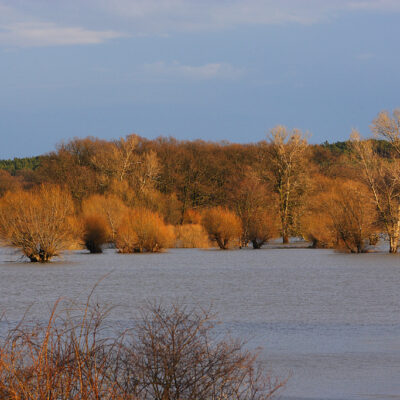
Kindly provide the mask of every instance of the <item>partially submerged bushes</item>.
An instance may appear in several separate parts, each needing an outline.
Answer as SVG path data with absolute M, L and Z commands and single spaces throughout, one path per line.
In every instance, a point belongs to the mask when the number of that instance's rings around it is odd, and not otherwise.
M 376 209 L 374 205 L 371 201 L 366 187 L 362 184 L 350 181 L 342 180 L 338 180 L 335 184 L 330 186 L 325 193 L 319 195 L 315 201 L 315 205 L 309 214 L 304 216 L 303 223 L 305 227 L 305 237 L 313 242 L 314 247 L 332 247 L 354 253 L 361 253 L 367 251 L 368 246 L 377 236 L 379 229 L 376 223 Z
M 83 218 L 83 241 L 86 248 L 92 253 L 102 253 L 102 246 L 108 241 L 109 237 L 107 222 L 104 217 L 97 215 L 90 215 Z
M 70 194 L 56 186 L 41 186 L 29 192 L 22 191 L 8 192 L 0 201 L 0 237 L 6 244 L 20 248 L 24 255 L 34 262 L 47 262 L 71 245 L 73 240 L 73 227 L 74 205 Z
M 188 248 L 206 248 L 210 247 L 208 235 L 203 226 L 199 224 L 185 224 L 176 226 L 177 247 Z
M 137 322 L 134 329 L 120 333 L 116 332 L 110 337 L 110 329 L 105 318 L 108 313 L 96 306 L 79 309 L 75 306 L 60 314 L 56 305 L 47 324 L 19 324 L 15 329 L 10 329 L 5 339 L 0 338 L 0 398 L 8 400 L 34 399 L 87 400 L 175 400 L 192 399 L 215 400 L 219 399 L 252 400 L 267 400 L 279 391 L 287 381 L 273 378 L 258 364 L 256 354 L 245 349 L 242 342 L 215 337 L 209 313 L 175 305 L 169 307 L 151 305 L 142 310 L 141 317 Z
M 121 253 L 148 252 L 158 252 L 166 248 L 174 246 L 175 237 L 173 227 L 165 224 L 163 220 L 158 214 L 143 208 L 135 208 L 127 211 L 121 220 L 121 223 L 117 230 L 116 237 L 116 247 Z
M 241 222 L 238 216 L 228 209 L 220 207 L 215 207 L 206 211 L 203 216 L 202 221 L 203 225 L 208 233 L 211 240 L 215 241 L 221 249 L 227 249 L 235 245 L 238 245 L 242 232 Z

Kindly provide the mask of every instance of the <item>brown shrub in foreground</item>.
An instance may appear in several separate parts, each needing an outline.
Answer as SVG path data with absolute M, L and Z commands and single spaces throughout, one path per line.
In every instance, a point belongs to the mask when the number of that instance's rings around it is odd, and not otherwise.
M 24 255 L 28 257 L 32 262 L 47 262 L 61 251 L 67 249 L 70 245 L 73 237 L 71 222 L 73 211 L 73 203 L 70 195 L 56 186 L 47 186 L 43 185 L 30 192 L 19 191 L 8 193 L 0 200 L 0 238 L 7 244 L 21 249 Z
M 272 398 L 288 381 L 271 378 L 257 363 L 256 354 L 246 350 L 242 342 L 218 338 L 214 335 L 209 313 L 175 305 L 168 307 L 151 305 L 144 309 L 133 330 L 129 330 L 122 334 L 115 333 L 109 336 L 110 328 L 106 323 L 106 313 L 97 306 L 79 309 L 75 306 L 58 314 L 57 303 L 46 325 L 19 324 L 15 329 L 10 329 L 6 338 L 0 340 L 0 397 L 6 400 L 50 399 L 69 400 L 220 400 L 224 399 L 241 400 L 264 400 Z
M 215 207 L 206 211 L 203 216 L 202 221 L 203 225 L 208 233 L 211 240 L 216 241 L 218 245 L 221 249 L 228 249 L 235 240 L 239 241 L 242 231 L 241 222 L 237 215 L 227 209 L 220 207 Z
M 126 212 L 117 231 L 116 240 L 116 246 L 121 253 L 145 252 L 157 252 L 173 246 L 175 238 L 173 227 L 166 225 L 163 220 L 158 214 L 143 208 L 134 208 Z
M 186 224 L 182 225 L 177 225 L 176 229 L 177 247 L 188 248 L 206 248 L 210 247 L 207 233 L 202 225 L 196 224 Z

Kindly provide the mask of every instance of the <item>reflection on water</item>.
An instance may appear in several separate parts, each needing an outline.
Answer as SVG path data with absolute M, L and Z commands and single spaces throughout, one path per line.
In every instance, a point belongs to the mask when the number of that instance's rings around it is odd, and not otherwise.
M 95 297 L 99 303 L 117 305 L 111 316 L 118 324 L 127 324 L 137 306 L 148 300 L 175 301 L 179 299 L 192 305 L 212 306 L 222 324 L 219 328 L 248 339 L 251 347 L 263 347 L 261 357 L 277 375 L 286 375 L 290 370 L 293 375 L 283 395 L 292 399 L 400 399 L 400 256 L 381 254 L 348 255 L 326 250 L 294 249 L 277 249 L 228 251 L 176 249 L 164 254 L 120 255 L 109 249 L 104 255 L 90 255 L 83 252 L 67 253 L 63 259 L 49 265 L 36 265 L 20 262 L 18 256 L 11 249 L 1 249 L 0 254 L 0 313 L 5 311 L 9 320 L 18 320 L 30 304 L 29 318 L 45 319 L 55 300 L 61 296 L 84 301 L 96 282 L 110 272 L 96 290 Z

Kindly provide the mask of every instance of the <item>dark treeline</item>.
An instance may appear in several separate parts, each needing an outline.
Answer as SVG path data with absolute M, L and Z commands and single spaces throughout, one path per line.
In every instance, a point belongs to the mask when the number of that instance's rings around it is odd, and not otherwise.
M 155 251 L 172 245 L 177 237 L 182 246 L 197 247 L 209 239 L 225 249 L 233 245 L 259 248 L 271 238 L 281 236 L 285 244 L 291 236 L 301 236 L 312 242 L 315 247 L 336 247 L 352 252 L 365 252 L 370 244 L 375 244 L 382 232 L 390 240 L 390 252 L 397 252 L 400 229 L 400 114 L 397 110 L 392 114 L 381 112 L 372 123 L 373 139 L 361 139 L 355 131 L 349 141 L 330 144 L 310 145 L 301 131 L 278 126 L 272 129 L 265 141 L 252 144 L 236 144 L 224 142 L 180 141 L 173 138 L 159 138 L 151 141 L 133 134 L 111 142 L 92 137 L 71 140 L 58 146 L 54 152 L 19 163 L 14 159 L 14 169 L 0 169 L 0 194 L 2 198 L 2 237 L 6 237 L 6 229 L 13 232 L 11 216 L 22 196 L 37 196 L 28 201 L 41 209 L 40 197 L 45 197 L 51 191 L 70 201 L 64 216 L 77 217 L 73 231 L 78 231 L 87 248 L 92 251 L 101 251 L 101 243 L 111 241 L 122 251 Z M 139 237 L 145 224 L 150 231 L 149 224 L 159 228 L 152 241 Z M 10 239 L 10 233 L 6 242 L 19 246 L 17 239 Z M 7 166 L 11 162 L 2 162 L 0 167 Z M 25 206 L 21 203 L 20 215 Z
M 0 169 L 8 171 L 12 175 L 17 175 L 18 171 L 25 170 L 35 170 L 40 164 L 41 156 L 36 156 L 34 157 L 15 158 L 11 160 L 0 160 Z

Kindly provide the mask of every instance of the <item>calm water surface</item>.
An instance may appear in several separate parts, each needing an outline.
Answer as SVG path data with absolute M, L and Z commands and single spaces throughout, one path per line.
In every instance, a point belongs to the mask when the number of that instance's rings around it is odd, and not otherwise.
M 61 296 L 84 300 L 96 282 L 106 274 L 112 272 L 99 284 L 95 296 L 99 303 L 118 305 L 110 317 L 123 324 L 129 321 L 133 311 L 146 300 L 161 300 L 165 303 L 179 299 L 189 304 L 212 305 L 222 323 L 221 328 L 247 339 L 251 347 L 262 346 L 261 358 L 278 377 L 293 374 L 281 398 L 301 399 L 400 399 L 400 257 L 383 254 L 348 255 L 326 250 L 294 249 L 275 249 L 228 251 L 175 249 L 164 254 L 122 255 L 108 249 L 104 255 L 91 255 L 80 252 L 67 253 L 62 260 L 43 266 L 22 262 L 12 249 L 2 248 L 0 252 L 0 314 L 5 311 L 9 320 L 18 320 L 30 305 L 29 317 L 45 320 L 54 301 Z

